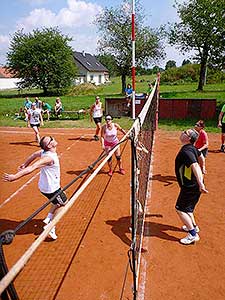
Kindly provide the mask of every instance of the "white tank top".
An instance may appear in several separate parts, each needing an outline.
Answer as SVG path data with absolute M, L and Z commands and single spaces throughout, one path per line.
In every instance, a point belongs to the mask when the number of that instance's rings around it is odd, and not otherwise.
M 117 129 L 113 123 L 112 124 L 112 129 L 110 130 L 106 125 L 105 130 L 104 140 L 109 143 L 113 143 L 117 141 L 118 141 L 117 134 Z
M 30 119 L 30 124 L 35 125 L 40 123 L 40 116 L 41 112 L 40 109 L 36 109 L 34 110 L 30 109 L 29 111 Z
M 43 157 L 48 156 L 52 158 L 54 162 L 52 165 L 44 166 L 46 167 L 41 168 L 39 181 L 38 185 L 41 192 L 46 193 L 52 193 L 59 189 L 60 187 L 60 168 L 59 159 L 57 153 L 55 153 L 48 151 L 43 151 L 41 155 L 41 157 Z
M 102 103 L 99 103 L 94 105 L 93 114 L 93 118 L 97 118 L 102 117 L 103 113 L 102 112 Z

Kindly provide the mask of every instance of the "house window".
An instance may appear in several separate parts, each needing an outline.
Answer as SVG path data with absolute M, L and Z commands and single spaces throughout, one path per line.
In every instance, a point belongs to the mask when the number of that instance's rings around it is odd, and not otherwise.
M 101 83 L 102 77 L 102 75 L 99 75 L 98 78 L 99 83 Z
M 92 75 L 90 75 L 90 81 L 92 82 L 94 78 L 94 76 Z

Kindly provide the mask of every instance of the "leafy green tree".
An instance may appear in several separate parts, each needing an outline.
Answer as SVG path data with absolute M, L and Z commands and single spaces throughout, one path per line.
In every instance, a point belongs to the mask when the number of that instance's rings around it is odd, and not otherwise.
M 224 26 L 224 0 L 188 0 L 181 4 L 176 1 L 177 12 L 181 20 L 179 23 L 175 23 L 170 27 L 169 40 L 170 44 L 174 45 L 178 45 L 183 53 L 192 50 L 196 51 L 195 58 L 200 64 L 200 70 L 198 90 L 202 91 L 205 83 L 206 71 L 207 65 L 212 65 L 215 67 L 221 68 L 224 64 L 225 51 L 224 34 L 225 33 Z
M 167 69 L 176 67 L 176 62 L 174 60 L 171 60 L 167 61 L 165 68 L 167 71 Z
M 182 63 L 182 66 L 189 64 L 191 64 L 191 61 L 188 59 L 184 59 Z
M 75 78 L 76 70 L 71 47 L 67 43 L 71 40 L 69 37 L 62 35 L 60 31 L 56 28 L 45 28 L 41 30 L 35 30 L 31 33 L 24 34 L 23 30 L 16 31 L 11 41 L 9 50 L 7 54 L 7 67 L 14 75 L 14 77 L 21 78 L 21 80 L 18 84 L 19 88 L 36 87 L 42 88 L 45 95 L 50 91 L 61 93 L 64 89 L 69 87 Z
M 131 76 L 132 56 L 132 45 L 131 32 L 132 28 L 131 21 L 131 8 L 129 4 L 130 1 L 124 0 L 118 8 L 106 8 L 97 16 L 95 24 L 97 24 L 100 34 L 100 38 L 98 42 L 98 49 L 100 54 L 109 54 L 114 57 L 116 70 L 121 77 L 122 85 L 122 94 L 126 86 L 126 76 Z M 135 12 L 135 27 L 136 37 L 135 42 L 136 62 L 136 66 L 145 66 L 164 57 L 163 47 L 160 42 L 160 29 L 154 31 L 148 27 L 143 26 L 144 16 L 139 2 L 137 0 Z

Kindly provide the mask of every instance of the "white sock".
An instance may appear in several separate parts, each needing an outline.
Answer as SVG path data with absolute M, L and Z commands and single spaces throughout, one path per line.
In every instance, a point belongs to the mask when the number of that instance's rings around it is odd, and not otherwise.
M 48 213 L 47 217 L 50 219 L 51 222 L 53 218 L 53 214 L 52 213 Z

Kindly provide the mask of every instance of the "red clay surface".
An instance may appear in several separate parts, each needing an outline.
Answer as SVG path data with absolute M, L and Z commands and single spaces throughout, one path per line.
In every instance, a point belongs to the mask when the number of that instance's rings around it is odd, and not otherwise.
M 15 286 L 20 299 L 27 300 L 35 299 L 42 300 L 73 300 L 132 299 L 132 275 L 128 265 L 127 251 L 130 245 L 130 146 L 128 141 L 122 155 L 126 175 L 120 175 L 116 169 L 111 179 L 107 174 L 107 165 L 103 169 L 77 200 L 74 205 L 57 225 L 58 240 L 53 242 L 47 239 L 42 244 L 15 280 Z M 194 245 L 186 246 L 179 244 L 179 239 L 185 235 L 180 229 L 181 225 L 174 210 L 174 206 L 179 189 L 174 176 L 174 159 L 180 147 L 177 132 L 157 131 L 155 144 L 152 180 L 152 192 L 147 209 L 143 246 L 147 251 L 142 256 L 140 272 L 139 295 L 138 299 L 190 299 L 224 299 L 225 291 L 224 282 L 225 266 L 224 253 L 225 219 L 224 202 L 225 198 L 223 173 L 225 160 L 225 155 L 217 151 L 220 144 L 220 134 L 210 134 L 210 152 L 207 159 L 207 167 L 208 173 L 205 178 L 206 185 L 210 193 L 202 196 L 196 211 L 196 218 L 200 227 L 200 241 Z M 101 151 L 100 143 L 92 140 L 94 130 L 66 129 L 41 129 L 42 135 L 52 134 L 59 142 L 58 149 L 61 163 L 62 187 L 67 184 L 97 158 Z M 46 200 L 39 192 L 37 186 L 38 176 L 27 185 L 27 181 L 35 175 L 32 174 L 12 183 L 0 182 L 0 231 L 15 227 L 43 204 Z M 33 134 L 30 129 L 8 128 L 0 128 L 0 160 L 1 172 L 14 172 L 29 154 L 38 149 L 33 140 Z M 17 234 L 12 244 L 3 247 L 9 269 L 29 247 L 42 230 L 43 225 L 42 221 L 48 211 L 47 207 Z M 68 189 L 68 197 L 72 194 L 85 178 L 85 176 Z

